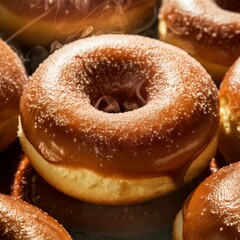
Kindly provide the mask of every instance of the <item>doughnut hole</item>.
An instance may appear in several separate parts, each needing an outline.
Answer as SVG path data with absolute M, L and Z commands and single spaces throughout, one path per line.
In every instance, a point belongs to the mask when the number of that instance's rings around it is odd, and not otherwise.
M 85 89 L 86 93 L 89 97 L 92 106 L 93 106 L 99 110 L 110 113 L 116 113 L 129 111 L 140 108 L 146 105 L 148 96 L 146 88 L 146 85 L 149 85 L 148 80 L 151 74 L 147 71 L 141 69 L 145 69 L 144 64 L 130 58 L 130 56 L 121 57 L 121 56 L 117 54 L 111 59 L 106 58 L 99 61 L 96 57 L 92 56 L 89 58 L 93 59 L 93 64 L 88 65 L 86 68 L 86 72 L 90 80 L 89 86 Z
M 215 0 L 215 1 L 218 5 L 219 6 L 224 9 L 227 10 L 235 12 L 238 12 L 239 14 L 240 10 L 240 2 L 237 0 Z

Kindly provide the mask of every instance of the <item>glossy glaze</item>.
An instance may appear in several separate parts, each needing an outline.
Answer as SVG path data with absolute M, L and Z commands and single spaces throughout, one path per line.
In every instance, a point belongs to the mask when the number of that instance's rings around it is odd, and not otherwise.
M 239 239 L 240 235 L 240 193 L 239 188 L 240 174 L 240 163 L 236 163 L 221 169 L 206 179 L 193 193 L 185 203 L 183 209 L 183 240 L 194 239 L 217 239 L 221 240 L 230 239 Z

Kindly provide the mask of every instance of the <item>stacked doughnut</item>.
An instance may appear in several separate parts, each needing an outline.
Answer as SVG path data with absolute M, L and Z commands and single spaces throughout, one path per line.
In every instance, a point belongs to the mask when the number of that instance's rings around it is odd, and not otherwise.
M 202 183 L 199 186 L 186 201 L 182 209 L 177 216 L 175 222 L 173 232 L 173 239 L 178 240 L 185 239 L 183 240 L 194 239 L 217 239 L 221 240 L 228 239 L 239 239 L 240 235 L 240 193 L 239 189 L 240 175 L 240 162 L 238 162 L 221 169 L 209 177 Z
M 26 73 L 21 61 L 17 55 L 5 42 L 0 39 L 0 101 L 0 152 L 1 152 L 12 143 L 17 139 L 17 131 L 19 108 L 19 102 L 24 86 L 27 82 L 27 78 Z
M 191 0 L 187 2 L 183 0 L 164 0 L 159 15 L 159 31 L 160 39 L 177 46 L 187 51 L 195 57 L 207 70 L 215 81 L 219 83 L 228 69 L 240 55 L 240 14 L 229 10 L 239 10 L 239 1 L 219 1 Z
M 225 76 L 220 87 L 220 92 L 219 90 L 220 98 L 220 117 L 219 142 L 219 148 L 222 154 L 225 158 L 228 163 L 231 163 L 240 160 L 240 147 L 239 149 L 240 143 L 240 96 L 239 92 L 240 88 L 240 78 L 239 80 L 240 72 L 240 58 L 235 63 L 229 70 Z
M 64 43 L 86 36 L 92 33 L 96 34 L 100 32 L 109 33 L 107 32 L 124 33 L 137 33 L 146 29 L 156 20 L 156 0 L 145 1 L 141 0 L 122 1 L 118 0 L 105 0 L 101 1 L 91 0 L 82 1 L 78 0 L 40 0 L 36 1 L 22 0 L 23 1 L 15 0 L 10 1 L 4 0 L 0 4 L 0 30 L 11 38 L 15 38 L 24 46 L 48 45 L 54 41 L 61 41 Z
M 17 198 L 20 198 L 40 208 L 54 218 L 72 233 L 77 232 L 81 229 L 81 232 L 87 232 L 93 234 L 99 234 L 104 236 L 125 237 L 145 235 L 144 239 L 148 239 L 150 234 L 157 232 L 161 235 L 167 229 L 170 227 L 177 213 L 182 206 L 186 198 L 201 181 L 211 174 L 209 167 L 197 178 L 190 183 L 168 195 L 142 203 L 115 206 L 111 205 L 100 205 L 78 200 L 61 193 L 51 186 L 35 171 L 27 158 L 24 156 L 19 165 L 15 174 L 11 195 Z
M 10 239 L 33 240 L 50 240 L 54 239 L 59 240 L 70 240 L 72 239 L 63 227 L 56 222 L 55 220 L 39 209 L 21 200 L 18 200 L 6 195 L 0 194 L 0 239 Z
M 44 179 L 60 191 L 75 198 L 97 203 L 112 204 L 126 204 L 139 202 L 165 195 L 174 191 L 200 174 L 206 167 L 215 153 L 217 145 L 218 115 L 218 94 L 217 89 L 209 76 L 199 63 L 181 50 L 156 40 L 139 36 L 121 35 L 105 35 L 80 40 L 65 46 L 49 57 L 37 70 L 32 76 L 32 80 L 24 92 L 20 105 L 20 116 L 19 135 L 22 146 L 33 166 Z

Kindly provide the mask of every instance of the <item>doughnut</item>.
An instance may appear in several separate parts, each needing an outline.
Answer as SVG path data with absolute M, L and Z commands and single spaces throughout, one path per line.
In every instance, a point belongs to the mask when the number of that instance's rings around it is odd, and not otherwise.
M 239 97 L 240 83 L 239 77 L 240 71 L 240 59 L 238 59 L 226 74 L 221 84 L 219 92 L 220 100 L 220 116 L 219 139 L 219 149 L 221 153 L 225 158 L 228 163 L 232 163 L 236 161 L 239 161 L 240 157 L 240 113 L 240 95 Z
M 146 0 L 129 0 L 125 1 L 119 0 L 87 0 L 83 1 L 79 0 L 40 0 L 36 1 L 26 0 L 12 0 L 11 2 L 4 0 L 0 4 L 0 30 L 11 39 L 17 39 L 22 45 L 29 46 L 43 45 L 47 46 L 54 41 L 60 41 L 66 43 L 76 39 L 81 38 L 90 34 L 109 33 L 131 33 L 135 34 L 145 30 L 153 24 L 157 17 L 156 5 L 156 0 L 144 1 Z
M 23 87 L 27 82 L 27 77 L 23 66 L 20 60 L 17 55 L 5 42 L 0 39 L 0 101 L 0 152 L 1 152 L 17 139 L 17 131 L 19 108 L 19 103 L 20 97 L 22 93 Z
M 183 51 L 172 46 L 146 37 L 127 35 L 103 35 L 79 40 L 60 49 L 50 56 L 32 75 L 31 82 L 22 96 L 20 104 L 20 112 L 19 135 L 22 147 L 34 167 L 43 178 L 56 188 L 66 194 L 79 199 L 95 203 L 114 204 L 127 204 L 148 200 L 174 191 L 200 174 L 214 155 L 217 147 L 217 133 L 219 121 L 218 91 L 210 77 L 198 62 Z
M 13 239 L 32 240 L 43 239 L 70 240 L 72 239 L 65 229 L 52 218 L 41 210 L 34 206 L 22 200 L 15 199 L 7 195 L 0 194 L 0 239 Z
M 202 0 L 191 0 L 186 3 L 184 0 L 180 1 L 174 0 L 163 0 L 159 15 L 159 33 L 160 39 L 164 41 L 179 47 L 190 53 L 193 56 L 204 66 L 217 84 L 221 82 L 225 74 L 231 65 L 233 64 L 240 54 L 240 16 L 238 12 L 232 12 L 240 10 L 239 1 L 235 0 L 231 1 L 225 1 L 221 0 L 217 1 L 212 0 L 208 1 Z
M 186 239 L 184 240 L 193 239 L 239 239 L 240 233 L 240 193 L 239 189 L 240 175 L 240 162 L 238 162 L 223 168 L 210 176 L 204 181 L 199 186 L 185 202 L 181 210 L 175 220 L 173 232 L 174 237 L 172 238 L 175 240 Z
M 165 196 L 147 202 L 128 205 L 112 206 L 89 203 L 72 198 L 58 191 L 51 186 L 34 170 L 27 157 L 24 156 L 20 162 L 18 167 L 15 173 L 15 177 L 13 182 L 11 195 L 16 198 L 20 198 L 36 206 L 46 212 L 64 226 L 70 232 L 79 232 L 79 229 L 90 234 L 99 234 L 102 236 L 121 237 L 140 236 L 146 235 L 147 240 L 151 234 L 157 232 L 161 235 L 167 230 L 171 229 L 173 220 L 180 209 L 185 199 L 201 181 L 211 174 L 210 166 L 196 179 L 178 190 Z M 67 207 L 62 208 L 63 205 Z

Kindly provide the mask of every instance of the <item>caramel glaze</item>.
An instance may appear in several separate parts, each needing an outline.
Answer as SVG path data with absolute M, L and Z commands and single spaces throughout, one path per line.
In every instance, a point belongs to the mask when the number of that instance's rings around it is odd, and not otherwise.
M 27 76 L 25 70 L 21 61 L 17 55 L 5 42 L 0 39 L 0 113 L 1 111 L 0 118 L 0 122 L 1 122 L 13 116 L 18 114 L 19 110 L 19 105 L 20 97 L 22 93 L 24 85 L 27 83 Z
M 98 17 L 103 14 L 112 15 L 115 13 L 117 14 L 121 13 L 122 14 L 127 11 L 145 4 L 144 0 L 119 1 L 111 0 L 89 0 L 85 1 L 77 0 L 40 0 L 36 1 L 28 0 L 23 0 L 20 2 L 17 0 L 13 0 L 10 2 L 6 0 L 1 1 L 1 5 L 5 7 L 11 11 L 19 15 L 27 14 L 28 17 L 32 18 L 37 17 L 47 12 L 49 13 L 44 18 L 49 20 L 60 21 L 73 20 L 77 20 L 89 17 L 91 14 L 91 17 Z M 150 0 L 150 4 L 153 4 L 154 1 Z
M 184 204 L 183 211 L 183 240 L 192 239 L 216 239 L 220 240 L 231 239 L 240 239 L 240 193 L 239 189 L 240 175 L 240 163 L 236 163 L 221 169 L 206 179 L 193 193 Z
M 229 127 L 231 126 L 230 133 L 226 134 L 225 131 L 224 121 L 222 121 L 223 127 L 222 125 L 220 129 L 219 140 L 219 148 L 226 158 L 227 162 L 239 161 L 240 153 L 239 145 L 240 147 L 239 132 L 238 127 L 240 120 L 240 98 L 239 94 L 240 86 L 239 76 L 240 72 L 240 59 L 238 59 L 226 74 L 224 78 L 220 87 L 219 94 L 221 101 L 225 101 L 230 111 Z M 227 106 L 223 106 L 224 109 Z
M 116 35 L 105 35 L 77 41 L 64 47 L 48 58 L 32 76 L 31 82 L 22 97 L 20 106 L 22 127 L 26 137 L 40 155 L 50 163 L 91 169 L 102 175 L 144 178 L 148 177 L 168 175 L 177 180 L 179 175 L 183 176 L 189 165 L 205 148 L 213 138 L 218 128 L 218 92 L 210 77 L 198 63 L 183 51 L 159 41 L 138 36 Z M 146 80 L 144 94 L 147 103 L 142 107 L 132 111 L 121 113 L 107 113 L 96 109 L 91 103 L 94 99 L 98 99 L 104 91 L 104 86 L 108 85 L 108 91 L 113 91 L 119 84 L 127 90 L 141 80 Z
M 68 240 L 72 239 L 63 227 L 56 222 L 55 220 L 39 209 L 21 200 L 18 200 L 6 195 L 0 194 L 0 238 L 7 240 L 15 239 L 28 240 L 38 240 L 42 239 L 46 240 L 50 240 L 54 239 L 59 240 Z
M 120 237 L 121 236 L 127 236 L 145 234 L 153 232 L 162 231 L 171 228 L 172 223 L 176 215 L 186 198 L 195 187 L 204 179 L 212 173 L 208 167 L 200 176 L 190 183 L 172 193 L 157 199 L 142 203 L 129 205 L 113 206 L 94 204 L 74 199 L 58 191 L 41 178 L 31 165 L 27 158 L 23 157 L 16 172 L 12 187 L 12 196 L 22 199 L 40 208 L 56 219 L 67 228 L 69 232 L 86 231 L 93 234 L 97 234 Z M 215 166 L 218 162 L 214 159 Z M 217 169 L 216 165 L 214 168 Z
M 205 59 L 206 55 L 209 56 L 209 61 L 214 61 L 216 63 L 224 65 L 231 66 L 240 54 L 240 47 L 239 43 L 240 39 L 240 17 L 239 13 L 231 12 L 222 8 L 213 0 L 206 1 L 202 0 L 191 0 L 186 3 L 185 1 L 169 0 L 164 0 L 162 6 L 161 10 L 158 18 L 165 20 L 167 24 L 167 31 L 170 35 L 179 37 L 188 44 L 191 44 L 197 53 L 197 55 Z M 210 49 L 216 52 L 209 54 Z

